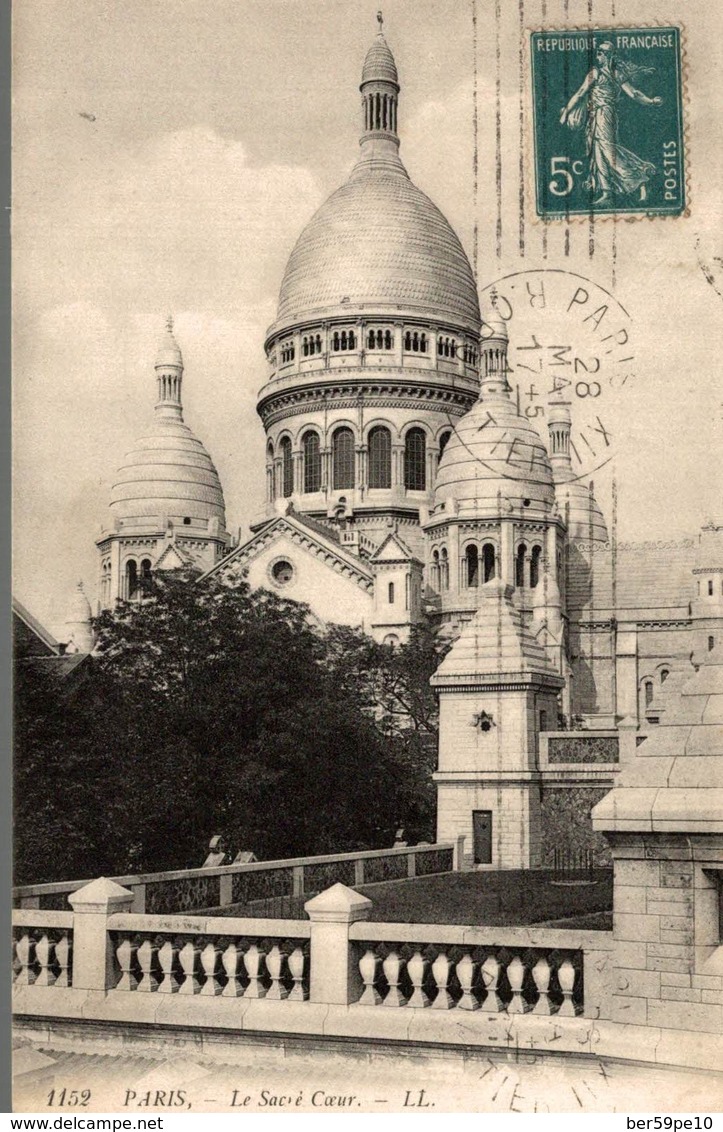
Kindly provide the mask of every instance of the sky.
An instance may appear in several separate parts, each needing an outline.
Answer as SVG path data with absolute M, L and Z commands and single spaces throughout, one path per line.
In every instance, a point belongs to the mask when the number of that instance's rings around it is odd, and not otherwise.
M 14 7 L 14 591 L 58 635 L 78 579 L 95 601 L 97 563 L 94 541 L 105 521 L 115 471 L 153 413 L 155 349 L 169 311 L 185 358 L 184 416 L 214 458 L 224 488 L 229 530 L 245 532 L 263 497 L 263 431 L 255 410 L 256 392 L 266 379 L 263 334 L 272 320 L 285 263 L 303 224 L 349 173 L 358 147 L 360 65 L 376 31 L 376 3 L 302 0 L 18 0 Z M 695 0 L 686 5 L 687 68 L 694 90 L 688 109 L 691 216 L 676 220 L 599 223 L 593 236 L 585 223 L 542 225 L 531 213 L 525 43 L 528 28 L 542 26 L 542 0 L 502 4 L 497 22 L 494 0 L 387 0 L 384 29 L 400 70 L 402 156 L 413 179 L 441 207 L 477 264 L 480 290 L 515 273 L 555 269 L 607 291 L 626 312 L 636 362 L 624 392 L 608 383 L 602 401 L 616 456 L 595 478 L 603 509 L 616 476 L 620 538 L 660 539 L 690 537 L 712 513 L 723 519 L 720 498 L 720 258 L 714 243 L 723 147 L 714 103 L 721 48 L 711 5 Z M 582 334 L 558 293 L 546 314 L 519 310 L 511 327 L 520 341 L 529 334 Z M 631 25 L 644 16 L 644 4 L 617 0 L 617 19 Z M 564 26 L 563 0 L 547 0 L 546 27 Z M 477 192 L 474 187 L 473 90 L 477 81 Z M 660 0 L 655 21 L 674 20 L 676 3 Z M 587 4 L 569 0 L 570 19 L 585 16 Z M 613 0 L 600 0 L 595 9 L 609 23 Z M 520 215 L 520 171 L 528 196 Z

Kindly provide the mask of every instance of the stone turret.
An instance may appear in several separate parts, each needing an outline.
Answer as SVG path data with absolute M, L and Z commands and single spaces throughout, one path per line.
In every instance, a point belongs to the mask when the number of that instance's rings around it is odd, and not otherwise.
M 510 868 L 538 867 L 540 860 L 540 789 L 537 758 L 538 734 L 557 721 L 558 696 L 564 681 L 555 670 L 543 644 L 531 632 L 520 609 L 512 602 L 513 589 L 498 580 L 486 584 L 484 597 L 472 621 L 468 623 L 430 681 L 440 695 L 439 767 L 435 777 L 438 788 L 438 838 L 446 840 L 466 837 L 465 858 L 470 865 Z
M 91 624 L 91 607 L 84 590 L 83 583 L 79 581 L 75 589 L 71 600 L 65 625 L 67 643 L 65 652 L 90 653 L 95 645 L 94 636 Z

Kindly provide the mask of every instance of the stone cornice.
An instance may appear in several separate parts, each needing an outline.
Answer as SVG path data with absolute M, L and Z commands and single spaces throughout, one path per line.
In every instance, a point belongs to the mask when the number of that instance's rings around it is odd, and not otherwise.
M 513 672 L 496 674 L 470 674 L 431 676 L 430 683 L 437 691 L 452 690 L 467 693 L 494 691 L 511 691 L 526 690 L 532 687 L 558 689 L 564 687 L 565 682 L 563 678 L 553 673 L 531 672 Z
M 479 396 L 472 382 L 462 383 L 450 382 L 443 377 L 430 381 L 432 374 L 420 372 L 418 378 L 400 374 L 399 369 L 390 368 L 385 372 L 374 371 L 374 375 L 358 372 L 344 377 L 324 378 L 313 374 L 308 384 L 300 381 L 276 390 L 266 387 L 261 392 L 256 409 L 266 427 L 300 412 L 322 411 L 326 408 L 358 409 L 362 405 L 366 408 L 394 408 L 399 406 L 443 410 L 455 416 L 463 416 Z

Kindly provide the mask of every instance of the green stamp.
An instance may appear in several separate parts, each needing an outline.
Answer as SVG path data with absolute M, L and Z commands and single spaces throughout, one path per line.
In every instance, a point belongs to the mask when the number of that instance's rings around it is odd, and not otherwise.
M 536 196 L 537 213 L 542 217 L 619 214 L 678 215 L 686 210 L 680 33 L 676 27 L 647 27 L 533 32 L 531 36 Z

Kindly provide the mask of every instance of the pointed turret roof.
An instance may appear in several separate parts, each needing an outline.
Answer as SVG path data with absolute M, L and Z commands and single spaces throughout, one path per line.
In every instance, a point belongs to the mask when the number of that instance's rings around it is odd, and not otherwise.
M 482 602 L 474 617 L 466 626 L 432 678 L 432 684 L 437 685 L 448 683 L 461 684 L 480 679 L 538 675 L 559 680 L 542 643 L 535 637 L 512 600 L 513 589 L 496 579 L 485 584 Z

